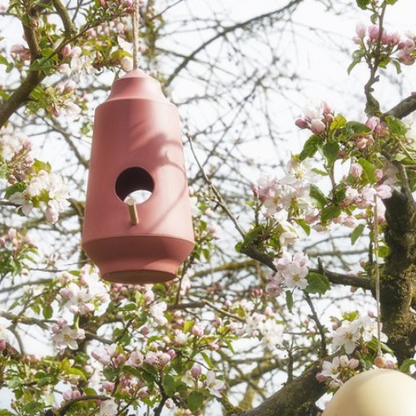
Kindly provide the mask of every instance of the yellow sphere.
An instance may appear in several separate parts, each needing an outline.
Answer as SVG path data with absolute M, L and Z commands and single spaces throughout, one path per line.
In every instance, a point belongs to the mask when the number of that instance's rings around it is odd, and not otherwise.
M 378 369 L 374 369 L 360 374 L 350 379 L 337 391 L 324 412 L 322 416 L 416 416 L 416 381 L 412 378 L 396 370 Z

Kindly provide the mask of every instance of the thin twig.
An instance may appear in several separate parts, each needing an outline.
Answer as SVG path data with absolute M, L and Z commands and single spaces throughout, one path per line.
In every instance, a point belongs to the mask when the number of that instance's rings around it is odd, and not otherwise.
M 189 141 L 191 150 L 194 157 L 204 179 L 211 189 L 216 197 L 218 203 L 226 213 L 231 220 L 234 224 L 236 229 L 244 240 L 246 234 L 236 218 L 232 213 L 228 207 L 222 196 L 218 190 L 206 174 L 197 157 L 193 145 L 193 141 L 191 136 L 187 132 L 186 135 Z
M 321 323 L 318 316 L 315 308 L 313 304 L 312 300 L 310 296 L 307 292 L 304 292 L 305 299 L 309 306 L 311 310 L 312 315 L 311 316 L 317 327 L 320 335 L 321 341 L 321 347 L 319 356 L 321 357 L 325 357 L 327 353 L 327 350 L 325 334 L 325 329 Z
M 238 316 L 228 312 L 216 306 L 210 302 L 204 299 L 203 300 L 196 302 L 184 303 L 175 305 L 171 305 L 167 308 L 177 310 L 183 310 L 195 308 L 201 308 L 205 306 L 207 306 L 223 315 L 244 323 L 246 322 L 244 319 Z

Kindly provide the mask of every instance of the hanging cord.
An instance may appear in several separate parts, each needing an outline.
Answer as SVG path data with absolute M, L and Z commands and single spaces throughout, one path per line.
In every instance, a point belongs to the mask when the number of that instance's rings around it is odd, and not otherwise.
M 132 19 L 133 41 L 133 69 L 138 69 L 140 61 L 140 48 L 139 50 L 140 44 L 139 32 L 140 24 L 140 0 L 134 0 L 134 12 L 132 15 Z
M 379 262 L 378 253 L 379 249 L 378 238 L 378 216 L 377 195 L 374 195 L 373 224 L 373 233 L 375 261 L 374 267 L 375 277 L 375 286 L 377 309 L 377 357 L 382 357 L 381 342 L 381 317 L 380 294 L 380 285 Z

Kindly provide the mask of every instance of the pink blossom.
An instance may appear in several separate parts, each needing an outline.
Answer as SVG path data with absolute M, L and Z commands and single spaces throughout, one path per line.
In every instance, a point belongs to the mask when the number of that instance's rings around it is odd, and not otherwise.
M 167 309 L 167 305 L 164 301 L 159 303 L 155 304 L 150 307 L 150 313 L 155 320 L 158 325 L 162 326 L 167 325 L 168 321 L 164 315 L 164 313 Z
M 23 60 L 30 60 L 31 58 L 30 52 L 28 48 L 27 49 L 24 45 L 18 44 L 12 46 L 10 51 L 11 55 L 16 56 Z
M 376 169 L 375 172 L 375 176 L 377 181 L 380 181 L 383 177 L 383 173 L 382 169 Z
M 67 57 L 70 56 L 72 48 L 71 47 L 69 44 L 67 44 L 63 46 L 61 50 L 61 53 L 63 57 Z
M 168 353 L 171 358 L 172 361 L 175 357 L 176 358 L 177 355 L 175 350 L 171 349 L 167 351 L 167 355 Z
M 201 366 L 197 364 L 198 365 L 193 366 L 191 370 L 191 373 L 192 377 L 197 378 L 202 374 L 202 368 Z
M 75 47 L 71 49 L 70 54 L 71 57 L 73 58 L 77 58 L 81 56 L 82 54 L 82 50 L 79 46 L 75 46 Z
M 185 345 L 188 340 L 188 335 L 181 331 L 177 333 L 174 339 L 175 344 L 180 345 Z
M 143 361 L 143 356 L 140 351 L 133 351 L 126 362 L 126 364 L 132 367 L 137 367 L 141 365 Z
M 363 172 L 363 167 L 358 163 L 353 163 L 351 166 L 350 170 L 350 174 L 355 178 L 360 178 Z
M 390 186 L 388 185 L 383 184 L 376 187 L 377 195 L 379 198 L 383 199 L 387 199 L 391 197 L 392 195 L 392 190 Z
M 204 334 L 204 330 L 197 322 L 192 328 L 192 330 L 191 331 L 194 336 L 199 337 L 203 336 Z
M 149 289 L 145 292 L 144 297 L 145 302 L 149 304 L 149 303 L 153 302 L 154 298 L 154 292 L 150 289 Z
M 206 377 L 205 385 L 206 387 L 210 392 L 210 393 L 219 398 L 221 398 L 223 390 L 225 390 L 225 384 L 221 381 L 217 379 L 215 373 L 212 371 L 208 371 Z
M 301 129 L 305 129 L 309 127 L 309 125 L 306 120 L 301 119 L 297 119 L 295 122 L 295 125 Z
M 296 287 L 301 289 L 305 289 L 308 283 L 306 277 L 309 271 L 308 266 L 308 257 L 301 252 L 297 252 L 293 257 L 289 252 L 285 251 L 280 259 L 274 262 L 278 271 L 279 275 L 284 278 L 284 283 L 288 288 L 292 288 Z
M 114 390 L 115 384 L 114 382 L 104 381 L 102 385 L 103 389 L 108 392 L 110 393 L 111 392 Z
M 316 377 L 316 380 L 320 383 L 325 382 L 327 378 L 324 374 L 320 373 L 317 373 L 315 379 Z
M 170 409 L 174 408 L 174 403 L 172 399 L 170 398 L 168 398 L 165 403 L 166 408 Z
M 366 29 L 367 29 L 365 24 L 361 22 L 358 22 L 356 25 L 356 33 L 359 39 L 363 40 L 366 34 Z
M 132 70 L 133 68 L 133 61 L 131 57 L 124 56 L 120 61 L 120 65 L 122 69 L 126 72 L 128 72 Z
M 379 31 L 379 26 L 375 25 L 373 25 L 368 28 L 368 33 L 371 40 L 377 40 L 379 36 L 380 30 Z
M 323 133 L 326 129 L 326 125 L 320 120 L 316 119 L 312 119 L 314 120 L 311 120 L 311 131 L 315 134 L 319 134 Z

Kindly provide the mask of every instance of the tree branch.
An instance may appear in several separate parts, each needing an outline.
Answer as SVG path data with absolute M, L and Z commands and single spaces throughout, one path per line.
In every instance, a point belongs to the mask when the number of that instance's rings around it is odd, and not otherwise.
M 321 369 L 322 362 L 319 360 L 314 363 L 299 376 L 292 381 L 288 383 L 281 389 L 266 400 L 257 407 L 247 412 L 231 415 L 234 416 L 302 416 L 309 415 L 314 406 L 315 402 L 325 393 L 325 387 L 323 383 L 318 383 L 316 379 L 316 375 Z
M 76 403 L 83 401 L 92 400 L 99 400 L 103 401 L 111 399 L 110 398 L 110 397 L 103 395 L 89 395 L 85 396 L 81 396 L 73 399 L 69 401 L 59 410 L 59 416 L 63 416 L 67 413 L 66 412 L 70 410 L 70 407 Z
M 409 115 L 413 112 L 416 111 L 416 93 L 412 93 L 411 95 L 392 108 L 383 115 L 384 117 L 389 116 L 393 116 L 399 119 L 401 119 Z
M 77 32 L 77 29 L 72 20 L 69 14 L 67 9 L 60 0 L 53 0 L 53 3 L 56 10 L 64 26 L 65 32 L 66 37 L 69 37 Z

